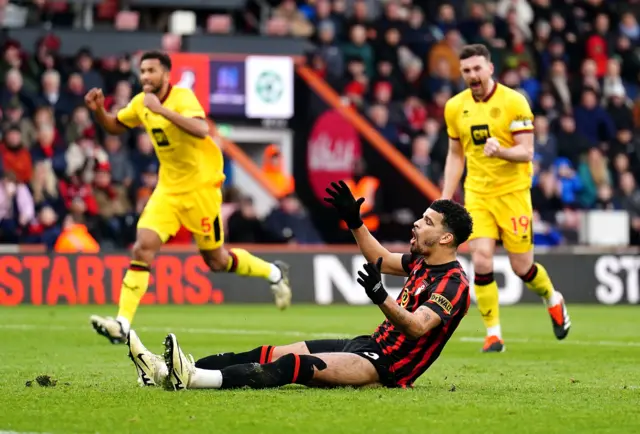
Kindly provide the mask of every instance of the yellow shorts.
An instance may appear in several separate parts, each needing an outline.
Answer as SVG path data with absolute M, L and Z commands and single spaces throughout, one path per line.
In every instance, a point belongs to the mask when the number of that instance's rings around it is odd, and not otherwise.
M 181 225 L 191 232 L 200 250 L 215 250 L 224 243 L 224 233 L 220 215 L 222 200 L 222 193 L 220 188 L 212 187 L 200 188 L 188 193 L 180 194 L 168 194 L 158 190 L 154 191 L 143 211 L 138 223 L 137 227 L 151 230 L 157 233 L 164 243 L 179 231 Z
M 504 248 L 510 253 L 525 253 L 533 249 L 533 211 L 530 190 L 527 189 L 495 197 L 482 197 L 471 191 L 465 191 L 465 206 L 473 218 L 473 231 L 469 239 L 482 238 L 490 238 L 502 241 Z

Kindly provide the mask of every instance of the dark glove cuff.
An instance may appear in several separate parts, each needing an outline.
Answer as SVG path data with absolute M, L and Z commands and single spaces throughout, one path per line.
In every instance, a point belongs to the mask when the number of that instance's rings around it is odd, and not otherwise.
M 388 294 L 381 282 L 379 282 L 380 287 L 375 291 L 369 291 L 368 295 L 374 304 L 379 305 L 383 303 L 386 299 L 388 295 Z
M 359 215 L 358 214 L 357 218 L 351 218 L 345 221 L 347 225 L 350 230 L 355 230 L 359 228 L 363 225 L 363 221 Z

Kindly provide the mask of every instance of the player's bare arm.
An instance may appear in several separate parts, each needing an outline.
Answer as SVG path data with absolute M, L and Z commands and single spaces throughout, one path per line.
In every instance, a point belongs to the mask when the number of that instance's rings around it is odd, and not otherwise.
M 400 276 L 406 276 L 407 274 L 402 265 L 402 254 L 398 253 L 392 253 L 379 243 L 368 230 L 366 226 L 362 225 L 361 227 L 351 231 L 354 237 L 362 254 L 368 262 L 374 262 L 379 258 L 383 258 L 381 273 Z
M 380 309 L 391 323 L 399 330 L 410 338 L 414 339 L 418 339 L 432 329 L 436 327 L 441 323 L 441 317 L 426 306 L 421 306 L 414 312 L 410 312 L 396 303 L 391 297 L 387 297 L 383 304 L 379 305 Z
M 107 112 L 104 106 L 105 98 L 102 89 L 94 88 L 85 95 L 85 105 L 95 114 L 96 120 L 109 134 L 116 135 L 123 134 L 127 128 L 119 122 L 116 116 Z
M 508 148 L 500 146 L 497 139 L 491 139 L 496 142 L 498 146 L 495 155 L 497 157 L 512 162 L 529 162 L 533 160 L 534 154 L 534 136 L 533 131 L 525 131 L 513 135 L 515 146 Z
M 342 181 L 331 184 L 331 188 L 325 189 L 329 196 L 323 200 L 332 205 L 350 229 L 362 253 L 368 261 L 372 263 L 381 258 L 383 259 L 382 273 L 402 276 L 406 276 L 407 274 L 402 265 L 402 254 L 390 252 L 379 243 L 368 230 L 364 224 L 360 216 L 360 207 L 365 200 L 364 198 L 355 199 L 348 186 Z
M 460 182 L 464 170 L 465 160 L 464 151 L 461 142 L 457 139 L 449 137 L 449 141 L 448 152 L 445 165 L 444 176 L 444 184 L 442 194 L 442 198 L 451 200 Z
M 200 138 L 206 138 L 209 134 L 209 124 L 203 119 L 187 117 L 183 116 L 179 113 L 164 107 L 161 103 L 157 95 L 153 93 L 146 93 L 144 97 L 144 106 L 155 113 L 164 117 L 187 133 Z

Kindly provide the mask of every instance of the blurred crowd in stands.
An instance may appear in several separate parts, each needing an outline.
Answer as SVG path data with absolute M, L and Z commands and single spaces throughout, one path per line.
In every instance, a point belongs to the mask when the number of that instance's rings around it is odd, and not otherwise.
M 271 0 L 271 15 L 261 28 L 255 2 L 249 2 L 243 13 L 198 14 L 201 29 L 213 33 L 258 33 L 259 29 L 271 35 L 309 38 L 317 45 L 309 60 L 316 71 L 368 118 L 374 127 L 434 183 L 441 183 L 448 142 L 443 125 L 443 104 L 462 88 L 457 55 L 464 43 L 485 43 L 490 49 L 498 81 L 527 95 L 535 114 L 535 177 L 532 198 L 536 212 L 536 243 L 547 246 L 576 241 L 581 209 L 624 209 L 631 215 L 632 241 L 637 245 L 640 232 L 640 139 L 637 134 L 640 122 L 640 0 L 456 0 L 445 2 L 410 0 Z M 104 88 L 110 112 L 123 107 L 138 89 L 135 61 L 130 57 L 96 59 L 88 48 L 70 59 L 59 56 L 60 42 L 52 35 L 41 39 L 36 47 L 26 47 L 11 39 L 4 43 L 0 65 L 1 156 L 2 178 L 0 185 L 0 243 L 55 243 L 61 231 L 85 233 L 105 244 L 126 248 L 132 241 L 137 218 L 156 183 L 158 164 L 149 137 L 139 129 L 122 136 L 103 136 L 82 104 L 85 91 L 93 87 Z M 229 242 L 322 242 L 295 196 L 287 194 L 265 222 L 257 219 L 250 199 L 239 197 L 235 189 L 227 189 L 225 211 Z M 123 29 L 167 30 L 162 10 L 127 9 L 127 1 L 107 0 L 95 7 L 95 19 Z M 27 25 L 72 26 L 76 10 L 66 1 L 35 0 L 10 2 L 25 8 Z M 174 242 L 189 242 L 188 234 L 180 232 Z M 0 11 L 8 12 L 7 0 L 0 0 Z M 278 167 L 277 153 L 268 158 Z
M 637 19 L 640 6 L 639 1 L 569 0 L 491 0 L 437 2 L 316 0 L 291 13 L 292 1 L 285 1 L 278 10 L 280 14 L 296 18 L 291 33 L 312 37 L 319 46 L 312 59 L 315 69 L 355 107 L 368 117 L 377 130 L 407 156 L 434 183 L 441 184 L 447 149 L 447 136 L 442 124 L 445 101 L 464 88 L 459 69 L 458 52 L 465 43 L 482 43 L 489 46 L 498 81 L 523 93 L 529 100 L 535 115 L 535 174 L 532 198 L 536 214 L 536 244 L 553 245 L 577 240 L 580 210 L 596 209 L 627 210 L 631 217 L 632 243 L 637 244 L 640 231 L 640 138 L 637 134 L 640 123 L 640 27 Z

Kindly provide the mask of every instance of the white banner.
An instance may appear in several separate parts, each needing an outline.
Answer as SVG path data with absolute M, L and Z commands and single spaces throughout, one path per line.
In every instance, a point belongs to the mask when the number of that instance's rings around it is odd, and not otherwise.
M 288 119 L 292 117 L 294 112 L 294 100 L 293 96 L 294 78 L 294 66 L 292 57 L 260 56 L 247 56 L 245 63 L 245 93 L 246 97 L 245 114 L 248 118 L 273 119 Z

